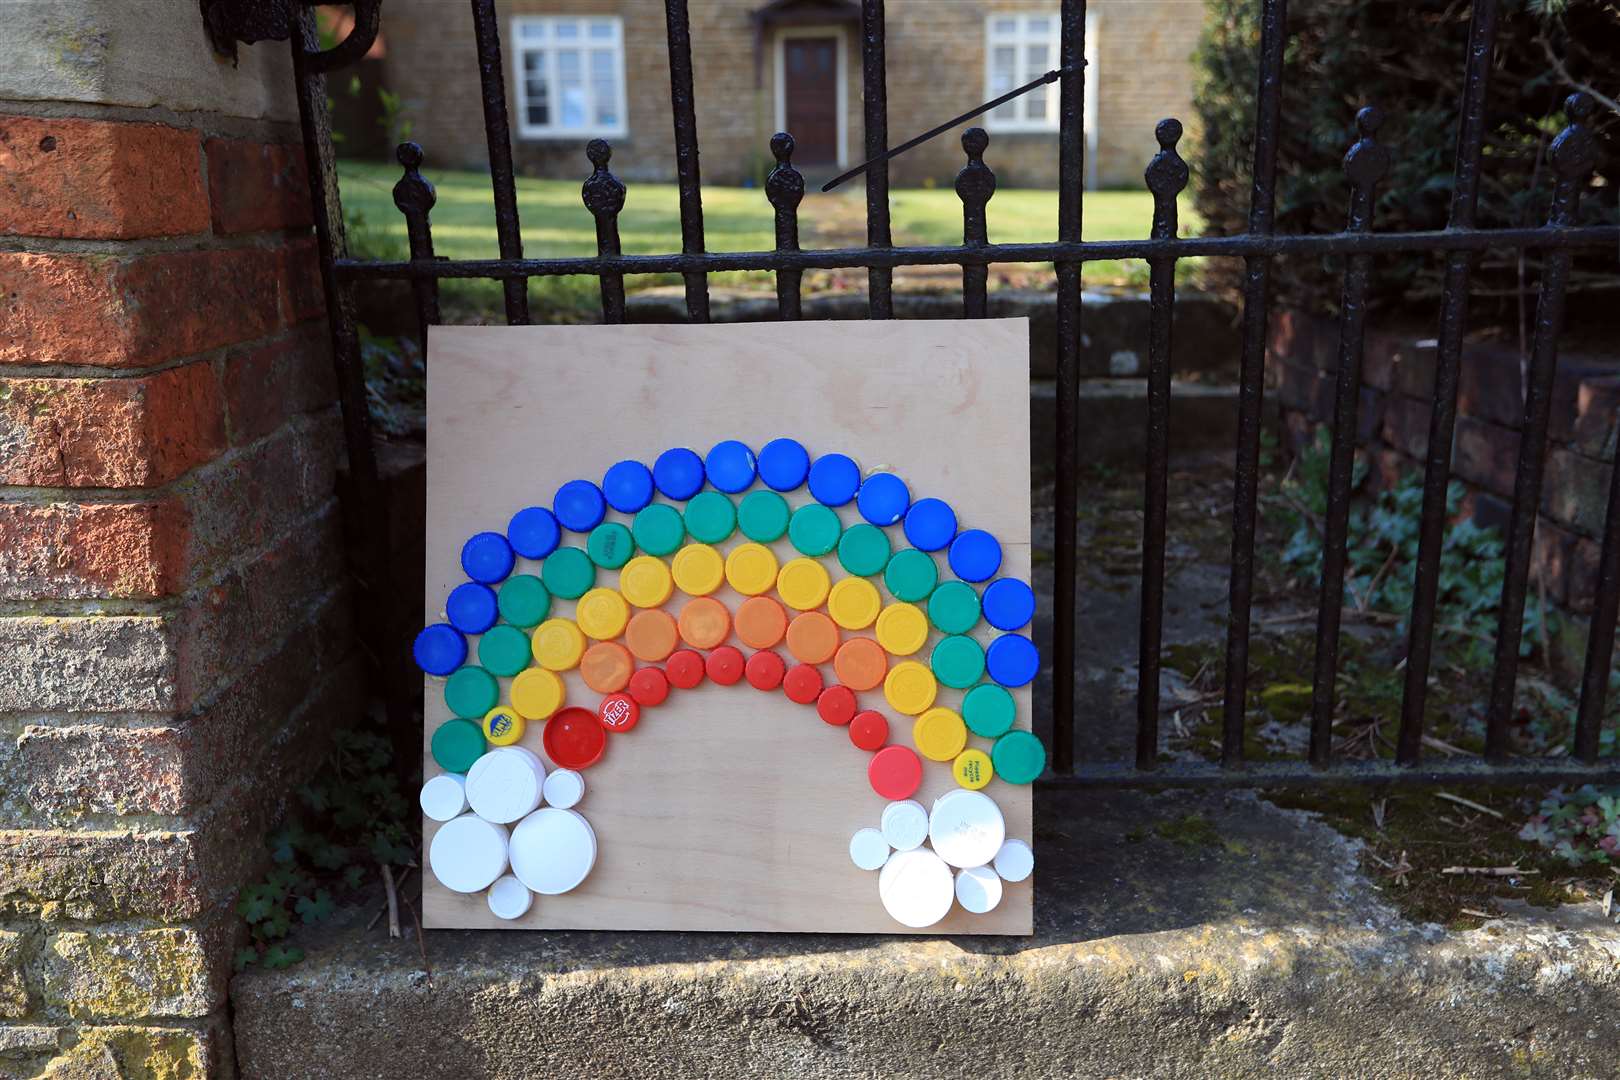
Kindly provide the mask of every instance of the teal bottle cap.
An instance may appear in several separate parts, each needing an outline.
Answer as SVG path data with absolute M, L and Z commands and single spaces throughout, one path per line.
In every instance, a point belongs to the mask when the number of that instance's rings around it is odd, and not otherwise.
M 1010 731 L 1016 717 L 1016 704 L 1011 694 L 1003 687 L 994 683 L 986 683 L 974 687 L 964 696 L 962 707 L 963 718 L 972 732 L 980 737 L 996 739 Z
M 544 560 L 541 572 L 542 582 L 553 595 L 569 599 L 577 599 L 594 585 L 596 567 L 584 550 L 573 547 L 560 547 Z
M 622 567 L 633 556 L 635 547 L 630 530 L 619 522 L 606 522 L 592 530 L 587 540 L 587 555 L 594 564 L 604 569 L 616 570 Z
M 1046 751 L 1039 738 L 1029 731 L 1015 730 L 1002 735 L 995 743 L 991 752 L 992 763 L 997 774 L 1005 781 L 1016 784 L 1030 784 L 1041 775 L 1046 763 Z
M 697 541 L 708 544 L 718 544 L 729 538 L 735 530 L 737 521 L 736 508 L 728 496 L 718 491 L 704 491 L 693 497 L 687 504 L 684 515 L 685 529 Z
M 531 658 L 531 645 L 528 635 L 516 627 L 508 624 L 501 624 L 492 628 L 480 637 L 478 648 L 479 663 L 489 672 L 497 676 L 509 677 L 517 674 L 527 667 Z
M 482 667 L 465 666 L 453 673 L 445 683 L 444 696 L 446 704 L 453 713 L 464 718 L 479 720 L 498 703 L 499 686 L 494 676 Z
M 837 548 L 840 564 L 851 574 L 864 577 L 874 575 L 883 570 L 888 563 L 891 549 L 888 536 L 878 527 L 862 522 L 852 526 L 840 537 Z
M 789 541 L 803 555 L 816 558 L 831 552 L 837 545 L 842 527 L 837 515 L 832 509 L 817 503 L 811 503 L 800 507 L 793 512 L 788 529 Z
M 527 628 L 536 626 L 548 616 L 551 605 L 550 594 L 539 577 L 529 574 L 513 575 L 501 587 L 498 593 L 498 606 L 501 617 L 514 626 Z
M 977 592 L 969 585 L 960 581 L 950 581 L 938 586 L 929 598 L 927 608 L 930 619 L 939 630 L 947 634 L 964 634 L 976 624 L 980 616 L 980 602 Z
M 884 581 L 887 589 L 896 599 L 910 603 L 918 603 L 928 598 L 938 582 L 938 568 L 933 558 L 921 551 L 910 548 L 894 553 L 885 571 Z
M 440 725 L 434 732 L 431 739 L 431 755 L 439 766 L 450 773 L 465 774 L 485 751 L 486 743 L 480 727 L 469 719 L 452 719 Z
M 785 499 L 775 491 L 762 489 L 751 492 L 743 498 L 738 509 L 738 523 L 741 530 L 751 541 L 768 544 L 777 540 L 787 533 L 791 512 Z
M 984 673 L 985 665 L 985 655 L 982 646 L 972 638 L 961 634 L 944 637 L 933 649 L 930 659 L 930 667 L 940 683 L 953 688 L 964 689 L 977 683 Z
M 685 539 L 685 526 L 679 511 L 667 504 L 655 503 L 638 512 L 633 520 L 631 530 L 636 546 L 645 553 L 660 557 L 670 555 L 681 547 Z

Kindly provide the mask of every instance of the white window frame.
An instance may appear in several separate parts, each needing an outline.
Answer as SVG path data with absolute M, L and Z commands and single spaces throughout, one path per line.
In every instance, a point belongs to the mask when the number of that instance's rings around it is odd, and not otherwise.
M 777 30 L 774 51 L 774 131 L 786 131 L 785 56 L 785 42 L 794 38 L 820 38 L 831 37 L 836 40 L 836 166 L 841 169 L 848 165 L 848 83 L 847 60 L 849 45 L 847 27 L 841 25 L 784 27 Z
M 985 16 L 984 59 L 984 95 L 987 100 L 1007 91 L 992 88 L 993 48 L 1012 45 L 1016 50 L 1014 86 L 1019 86 L 1061 65 L 1061 32 L 1060 13 L 1056 10 L 993 11 Z M 1087 11 L 1084 30 L 1084 96 L 1083 125 L 1086 148 L 1086 186 L 1093 189 L 1097 183 L 1097 157 L 1099 126 L 1099 80 L 1098 17 L 1096 11 Z M 1030 96 L 1042 93 L 1047 95 L 1046 117 L 1033 121 L 1022 115 L 1013 119 L 996 116 L 993 111 L 984 115 L 983 125 L 990 132 L 1056 134 L 1060 128 L 1059 103 L 1059 84 L 1054 83 L 1015 100 L 1023 111 L 1022 103 Z M 1025 45 L 1038 42 L 1048 45 L 1048 66 L 1041 71 L 1025 71 Z M 1024 20 L 1032 15 L 1050 19 L 1048 34 L 1038 38 L 1029 33 Z M 997 34 L 995 21 L 1009 18 L 1017 20 L 1017 27 L 1011 35 Z
M 533 140 L 620 137 L 627 135 L 629 106 L 626 85 L 626 60 L 623 19 L 619 16 L 578 14 L 574 15 L 517 15 L 510 20 L 510 41 L 514 104 L 519 138 Z M 556 24 L 579 22 L 583 30 L 589 22 L 605 22 L 612 25 L 614 32 L 610 41 L 579 37 L 577 46 L 583 54 L 595 49 L 610 48 L 615 59 L 619 123 L 605 126 L 595 122 L 596 106 L 587 57 L 582 66 L 587 124 L 577 127 L 564 127 L 559 122 L 561 103 L 557 87 L 558 74 L 555 58 L 559 45 L 554 35 Z M 546 56 L 545 75 L 552 120 L 544 125 L 529 122 L 525 64 L 525 55 L 538 51 Z M 547 32 L 543 43 L 534 43 L 524 37 L 523 28 L 544 23 Z M 563 48 L 577 47 L 571 42 Z

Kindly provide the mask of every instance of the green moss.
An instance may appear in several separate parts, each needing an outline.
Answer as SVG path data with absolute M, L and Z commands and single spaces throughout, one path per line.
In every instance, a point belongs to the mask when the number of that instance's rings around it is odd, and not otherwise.
M 134 1027 L 93 1027 L 80 1029 L 78 1041 L 48 1065 L 42 1076 L 48 1080 L 67 1080 L 72 1077 L 114 1075 L 130 1080 L 189 1080 L 207 1075 L 207 1054 L 198 1037 L 191 1032 Z
M 1220 832 L 1210 821 L 1199 814 L 1185 814 L 1181 818 L 1163 820 L 1153 825 L 1153 832 L 1157 836 L 1185 848 L 1208 848 L 1220 846 L 1222 839 Z

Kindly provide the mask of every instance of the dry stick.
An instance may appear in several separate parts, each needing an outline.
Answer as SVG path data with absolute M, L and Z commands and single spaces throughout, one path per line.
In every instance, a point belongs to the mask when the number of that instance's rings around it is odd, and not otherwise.
M 1399 553 L 1399 544 L 1392 542 L 1389 554 L 1368 587 L 1359 606 L 1361 610 L 1365 611 L 1382 582 L 1391 569 Z
M 1504 815 L 1500 812 L 1469 799 L 1446 792 L 1437 792 L 1434 796 L 1492 816 L 1500 820 L 1505 820 Z
M 1452 866 L 1441 869 L 1440 873 L 1447 875 L 1462 875 L 1496 877 L 1527 876 L 1540 874 L 1538 869 L 1522 869 L 1516 866 L 1498 867 L 1480 867 Z
M 1562 60 L 1553 49 L 1545 34 L 1540 34 L 1537 39 L 1543 50 L 1550 66 L 1563 82 L 1572 88 L 1586 93 L 1611 112 L 1620 115 L 1620 103 L 1589 85 L 1573 78 Z
M 1451 756 L 1466 755 L 1467 751 L 1429 735 L 1425 734 L 1422 738 L 1423 745 Z
M 379 863 L 385 886 L 389 919 L 389 936 L 396 939 L 401 937 L 398 906 L 398 894 L 390 867 L 385 863 Z
M 424 971 L 430 988 L 432 983 L 432 970 L 425 949 L 425 941 L 420 920 L 415 907 L 407 896 L 404 901 L 412 916 L 419 944 L 419 950 Z

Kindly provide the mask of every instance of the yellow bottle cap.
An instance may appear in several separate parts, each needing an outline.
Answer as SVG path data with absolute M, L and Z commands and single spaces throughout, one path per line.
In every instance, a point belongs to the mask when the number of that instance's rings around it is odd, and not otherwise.
M 683 592 L 693 596 L 705 596 L 718 589 L 724 578 L 725 567 L 724 561 L 718 551 L 709 545 L 695 543 L 684 546 L 674 556 L 671 569 L 675 583 Z
M 819 607 L 827 598 L 830 587 L 830 578 L 825 568 L 815 560 L 805 557 L 798 557 L 783 565 L 777 577 L 777 590 L 783 601 L 797 610 L 806 611 Z
M 897 656 L 907 656 L 916 653 L 926 642 L 929 631 L 928 619 L 919 608 L 909 603 L 897 602 L 884 608 L 876 618 L 876 634 L 879 642 L 888 653 Z
M 832 585 L 827 602 L 828 610 L 835 622 L 844 629 L 857 630 L 867 628 L 877 618 L 881 608 L 881 598 L 875 586 L 864 577 L 847 577 Z
M 934 702 L 937 692 L 937 683 L 931 671 L 924 665 L 915 661 L 903 661 L 889 670 L 884 682 L 884 694 L 890 705 L 899 713 L 915 716 L 924 713 Z
M 522 738 L 525 730 L 525 719 L 515 708 L 507 706 L 497 706 L 489 711 L 483 718 L 482 725 L 485 737 L 490 744 L 498 746 L 512 745 Z
M 513 679 L 510 689 L 510 697 L 513 707 L 524 717 L 530 720 L 539 721 L 547 719 L 561 707 L 565 699 L 565 688 L 562 679 L 552 671 L 541 668 L 528 668 Z
M 661 559 L 648 554 L 632 558 L 620 571 L 620 591 L 630 603 L 642 608 L 658 607 L 668 600 L 673 590 L 673 581 L 668 565 Z
M 553 671 L 566 671 L 577 666 L 585 647 L 584 635 L 576 624 L 570 620 L 562 618 L 553 618 L 545 621 L 537 628 L 532 636 L 532 651 L 537 662 L 543 667 Z
M 925 757 L 935 761 L 950 761 L 963 751 L 967 738 L 967 728 L 960 715 L 952 710 L 942 707 L 934 707 L 926 710 L 914 723 L 913 738 L 918 751 Z
M 970 790 L 977 790 L 987 786 L 994 774 L 991 759 L 984 751 L 975 748 L 965 750 L 956 757 L 952 767 L 953 775 L 959 785 Z
M 608 640 L 618 637 L 624 630 L 629 618 L 629 607 L 618 591 L 600 587 L 589 590 L 577 601 L 575 618 L 580 629 L 591 638 L 599 640 Z
M 730 551 L 725 560 L 725 576 L 730 585 L 739 593 L 746 596 L 754 596 L 762 594 L 769 590 L 776 580 L 778 571 L 778 562 L 774 553 L 762 544 L 750 542 L 741 544 Z

